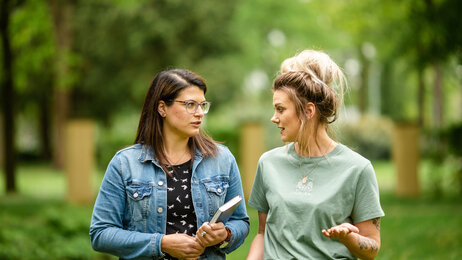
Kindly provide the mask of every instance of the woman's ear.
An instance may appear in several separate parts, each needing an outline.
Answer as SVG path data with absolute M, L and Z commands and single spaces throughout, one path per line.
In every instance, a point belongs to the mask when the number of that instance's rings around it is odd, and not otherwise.
M 315 116 L 316 108 L 314 104 L 315 103 L 309 102 L 305 105 L 305 115 L 307 120 L 309 120 L 311 119 Z
M 165 117 L 166 115 L 166 104 L 165 102 L 161 100 L 159 103 L 157 110 L 158 112 L 161 116 L 161 117 Z

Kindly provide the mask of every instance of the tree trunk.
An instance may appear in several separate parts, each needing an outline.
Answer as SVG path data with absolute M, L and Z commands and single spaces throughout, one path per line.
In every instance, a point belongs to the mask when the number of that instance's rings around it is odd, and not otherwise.
M 72 37 L 70 26 L 71 2 L 58 0 L 48 0 L 53 20 L 54 36 L 56 44 L 55 73 L 56 83 L 53 96 L 53 106 L 52 110 L 53 128 L 53 166 L 59 169 L 64 169 L 65 133 L 65 126 L 69 112 L 70 103 L 69 92 L 70 87 L 69 80 L 69 72 L 68 55 L 71 48 L 71 35 Z
M 435 62 L 434 65 L 435 76 L 434 89 L 434 126 L 439 129 L 439 128 L 443 127 L 444 120 L 443 115 L 443 99 L 442 78 L 442 71 L 439 62 Z
M 419 67 L 418 72 L 418 123 L 419 127 L 423 128 L 425 121 L 425 88 L 424 73 L 424 69 Z
M 370 62 L 366 56 L 365 56 L 360 48 L 359 54 L 360 54 L 361 67 L 359 93 L 359 110 L 362 115 L 363 115 L 368 112 L 369 100 L 369 80 Z
M 381 96 L 380 94 L 381 99 L 380 106 L 380 113 L 387 116 L 392 117 L 394 116 L 394 112 L 392 103 L 397 100 L 393 100 L 393 94 L 392 85 L 390 82 L 391 75 L 392 71 L 392 66 L 390 62 L 389 61 L 385 61 L 382 67 L 382 70 L 380 80 L 380 90 Z
M 11 4 L 9 0 L 2 0 L 1 4 L 0 29 L 2 46 L 3 66 L 2 96 L 2 109 L 4 114 L 3 116 L 4 124 L 3 122 L 4 130 L 4 164 L 6 191 L 8 193 L 13 193 L 17 191 L 15 177 L 15 170 L 16 156 L 14 144 L 15 136 L 15 119 L 14 112 L 15 96 L 12 67 L 13 61 L 13 57 L 10 44 L 9 31 L 9 17 Z
M 40 100 L 39 104 L 40 118 L 39 123 L 40 145 L 41 149 L 40 152 L 40 156 L 42 160 L 49 161 L 52 157 L 50 130 L 51 123 L 52 121 L 50 116 L 51 110 L 51 103 L 52 99 L 47 95 L 43 95 Z M 47 93 L 51 93 L 51 88 L 47 91 Z M 50 85 L 46 85 L 48 86 L 44 89 L 48 89 Z

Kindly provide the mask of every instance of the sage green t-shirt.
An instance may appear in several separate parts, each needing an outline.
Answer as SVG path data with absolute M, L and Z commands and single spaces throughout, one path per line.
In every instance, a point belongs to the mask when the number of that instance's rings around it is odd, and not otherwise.
M 268 215 L 266 225 L 264 239 L 264 259 L 356 259 L 339 240 L 326 238 L 320 231 L 346 222 L 356 223 L 375 218 L 385 216 L 380 204 L 378 187 L 374 171 L 370 161 L 340 143 L 329 153 L 325 156 L 319 157 L 301 157 L 294 151 L 294 142 L 286 146 L 273 149 L 263 154 L 259 161 L 256 176 L 248 203 L 252 207 Z

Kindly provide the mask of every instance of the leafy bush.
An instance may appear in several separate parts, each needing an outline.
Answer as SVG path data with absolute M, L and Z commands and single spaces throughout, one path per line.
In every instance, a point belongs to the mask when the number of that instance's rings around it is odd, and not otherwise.
M 444 195 L 444 193 L 458 192 L 462 195 L 462 139 L 460 138 L 462 135 L 462 124 L 460 122 L 441 129 L 429 129 L 423 133 L 422 144 L 422 155 L 430 161 L 431 172 L 427 173 L 431 178 L 431 191 L 435 197 L 440 197 Z
M 88 236 L 91 213 L 91 207 L 87 206 L 75 206 L 55 201 L 43 201 L 29 198 L 3 197 L 0 206 L 2 210 L 0 214 L 0 259 L 97 259 L 104 256 L 92 250 L 90 243 L 89 234 Z
M 101 169 L 105 169 L 110 161 L 117 151 L 131 145 L 134 142 L 138 125 L 139 115 L 135 112 L 125 112 L 117 114 L 110 125 L 100 125 L 98 128 L 98 133 L 96 147 L 96 156 L 97 166 Z
M 373 116 L 367 115 L 369 116 L 364 116 L 356 122 L 348 121 L 339 122 L 337 125 L 336 132 L 337 139 L 344 144 L 370 160 L 386 159 L 390 159 L 391 153 L 391 140 L 392 122 L 386 118 Z

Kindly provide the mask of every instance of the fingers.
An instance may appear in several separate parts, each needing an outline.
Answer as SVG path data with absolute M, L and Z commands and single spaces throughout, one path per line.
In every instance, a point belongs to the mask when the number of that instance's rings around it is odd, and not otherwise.
M 186 235 L 185 240 L 183 252 L 184 252 L 184 256 L 188 258 L 193 258 L 193 259 L 200 256 L 203 252 L 205 248 L 193 237 Z
M 343 223 L 341 224 L 336 226 L 328 229 L 324 229 L 321 231 L 324 236 L 331 238 L 341 238 L 346 237 L 349 233 L 353 232 L 355 233 L 359 233 L 359 229 L 355 226 L 349 223 Z
M 219 223 L 215 223 L 210 225 L 213 230 L 225 229 L 225 225 L 221 222 L 217 222 Z
M 184 234 L 171 234 L 164 236 L 161 243 L 162 251 L 167 253 L 176 258 L 187 258 L 196 259 L 203 253 L 205 249 L 194 237 Z
M 218 223 L 210 224 L 206 222 L 197 230 L 196 234 L 196 238 L 201 245 L 205 247 L 215 245 L 219 243 L 225 239 L 227 235 L 227 232 L 223 223 Z
M 349 228 L 350 232 L 359 233 L 359 228 L 355 226 L 350 224 L 350 227 Z

